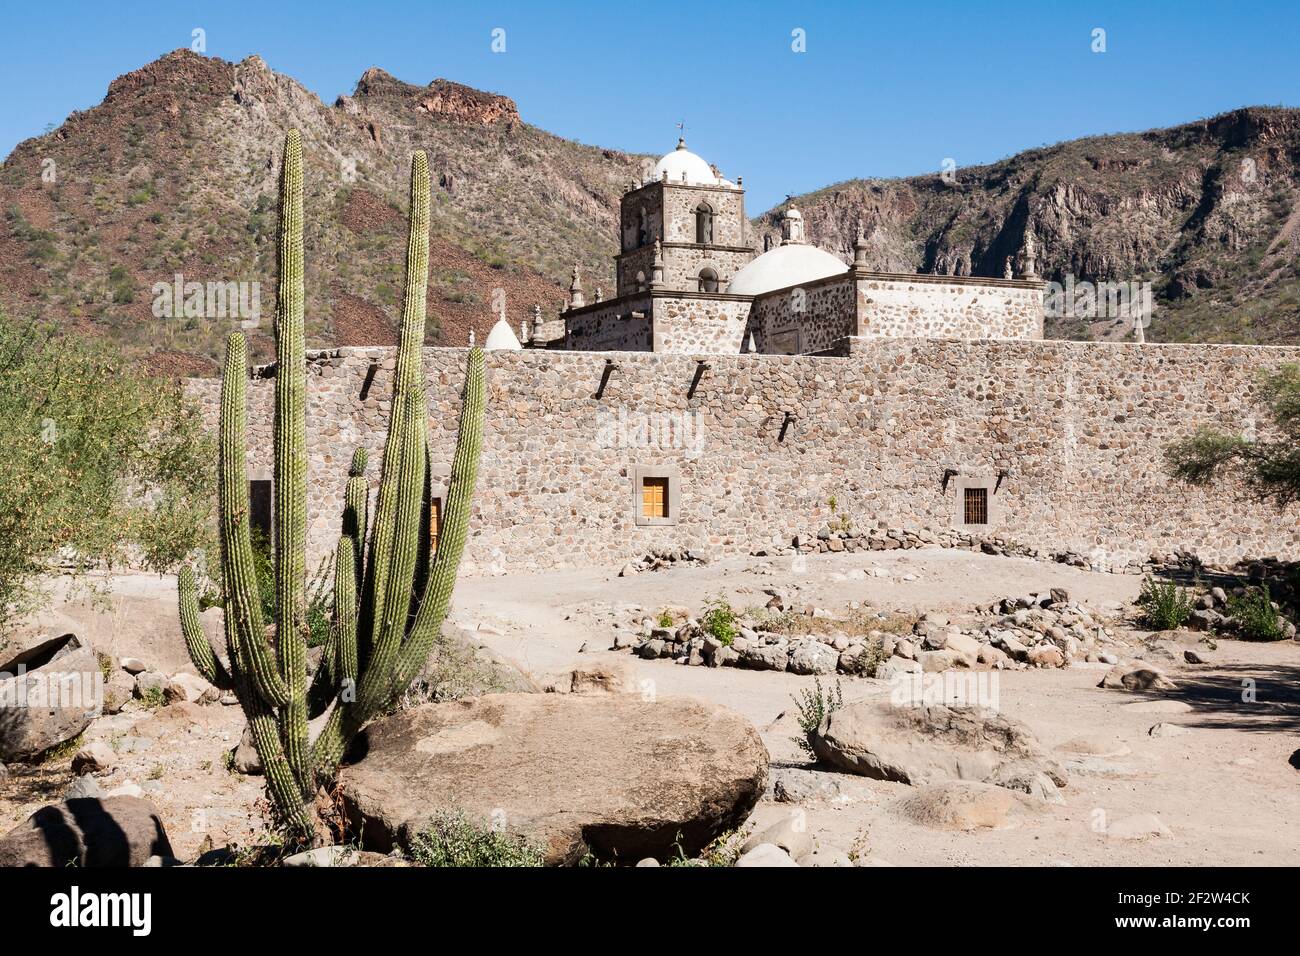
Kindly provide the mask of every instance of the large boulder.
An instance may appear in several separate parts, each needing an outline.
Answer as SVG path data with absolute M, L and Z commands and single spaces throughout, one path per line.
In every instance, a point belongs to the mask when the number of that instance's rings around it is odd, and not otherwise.
M 789 649 L 785 641 L 774 645 L 752 644 L 739 651 L 738 666 L 742 668 L 761 670 L 786 670 L 789 660 Z
M 92 649 L 82 645 L 76 636 L 68 634 L 34 646 L 0 665 L 0 760 L 26 760 L 79 735 L 102 710 L 104 682 L 98 659 Z
M 142 866 L 152 855 L 169 857 L 173 854 L 161 820 L 151 804 L 135 797 L 119 796 L 100 799 L 73 799 L 43 807 L 0 840 L 0 867 L 111 867 Z
M 917 785 L 953 780 L 1000 782 L 1024 774 L 1044 773 L 1057 786 L 1065 786 L 1068 780 L 1065 770 L 1052 758 L 1025 723 L 983 708 L 938 705 L 922 706 L 897 706 L 872 700 L 846 705 L 828 715 L 809 737 L 816 756 L 831 766 L 854 774 Z
M 461 701 L 420 705 L 377 722 L 362 733 L 338 779 L 345 810 L 366 847 L 386 852 L 396 844 L 408 848 L 412 838 L 435 814 L 452 809 L 485 826 L 499 825 L 541 847 L 548 865 L 573 864 L 589 853 L 606 860 L 668 859 L 677 843 L 692 856 L 722 833 L 741 824 L 764 791 L 769 755 L 755 730 L 744 718 L 724 708 L 687 698 L 642 699 L 639 695 L 496 694 Z
M 809 641 L 796 648 L 789 658 L 788 668 L 792 673 L 808 675 L 822 675 L 835 673 L 841 655 L 832 646 L 815 641 Z

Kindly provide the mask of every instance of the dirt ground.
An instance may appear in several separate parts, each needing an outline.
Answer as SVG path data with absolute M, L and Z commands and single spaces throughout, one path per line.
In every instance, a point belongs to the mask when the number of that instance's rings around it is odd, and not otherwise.
M 1300 644 L 1289 641 L 1270 645 L 1221 640 L 1209 666 L 1166 665 L 1179 689 L 1153 695 L 1097 688 L 1106 665 L 997 672 L 999 707 L 1027 723 L 1049 749 L 1083 736 L 1091 742 L 1092 756 L 1059 753 L 1071 774 L 1062 805 L 1042 805 L 1004 829 L 962 832 L 928 829 L 899 812 L 911 787 L 814 769 L 792 740 L 798 730 L 792 696 L 814 680 L 794 674 L 685 666 L 611 652 L 614 620 L 628 622 L 637 606 L 652 614 L 668 604 L 694 608 L 720 592 L 738 609 L 765 604 L 767 586 L 834 613 L 854 601 L 898 612 L 942 611 L 956 618 L 998 598 L 1059 587 L 1103 614 L 1116 613 L 1137 595 L 1140 578 L 1082 571 L 1062 565 L 959 551 L 923 550 L 809 556 L 797 571 L 790 558 L 733 558 L 706 565 L 683 565 L 626 578 L 588 570 L 461 579 L 451 617 L 543 684 L 591 660 L 617 660 L 639 693 L 697 696 L 737 710 L 756 725 L 771 754 L 773 776 L 806 774 L 838 784 L 838 796 L 794 805 L 764 799 L 754 814 L 763 822 L 794 813 L 821 846 L 894 865 L 1296 865 L 1300 860 Z M 256 841 L 263 828 L 258 807 L 261 781 L 228 772 L 224 759 L 243 727 L 238 708 L 210 705 L 195 713 L 135 712 L 97 721 L 88 733 L 134 749 L 139 738 L 155 742 L 120 754 L 118 768 L 98 781 L 105 792 L 126 781 L 141 785 L 160 808 L 178 856 L 192 855 L 209 835 L 215 844 Z M 45 628 L 62 624 L 119 655 L 138 656 L 163 670 L 184 665 L 169 579 L 120 575 L 106 605 L 64 601 L 46 616 Z M 9 783 L 0 784 L 0 825 L 11 826 L 62 791 L 71 779 L 66 760 L 35 769 L 12 767 Z M 1155 813 L 1170 833 L 1134 841 L 1106 835 L 1110 823 Z M 846 701 L 889 695 L 888 684 L 863 677 L 842 679 Z M 1161 721 L 1188 729 L 1177 736 L 1152 736 L 1147 732 Z M 860 568 L 881 576 L 847 579 L 844 572 Z

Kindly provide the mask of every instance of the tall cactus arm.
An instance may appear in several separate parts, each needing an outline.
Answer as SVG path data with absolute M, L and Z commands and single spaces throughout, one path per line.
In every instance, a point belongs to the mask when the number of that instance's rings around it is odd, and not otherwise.
M 386 675 L 390 673 L 405 635 L 412 605 L 412 591 L 421 530 L 421 500 L 425 468 L 423 418 L 424 412 L 412 397 L 407 398 L 402 411 L 403 442 L 399 459 L 398 505 L 388 550 L 390 569 L 384 604 L 376 609 L 382 616 L 370 659 L 358 687 L 357 702 L 368 713 L 381 704 L 388 687 Z
M 409 635 L 399 651 L 393 668 L 383 675 L 380 686 L 388 691 L 388 698 L 375 705 L 373 696 L 359 691 L 356 704 L 335 708 L 317 740 L 314 749 L 318 774 L 329 779 L 333 776 L 348 744 L 357 731 L 413 679 L 425 662 L 439 633 L 447 611 L 467 536 L 472 500 L 480 460 L 485 403 L 485 381 L 482 350 L 472 348 L 468 357 L 464 399 L 459 420 L 459 429 L 438 553 Z
M 180 626 L 191 659 L 201 676 L 220 690 L 231 690 L 234 686 L 233 679 L 212 648 L 202 628 L 198 600 L 198 592 L 192 566 L 185 564 L 179 570 L 178 583 Z
M 363 562 L 367 530 L 368 514 L 369 483 L 364 476 L 368 462 L 368 453 L 363 447 L 354 451 L 348 480 L 345 489 L 345 506 L 343 526 L 343 534 L 351 536 L 354 548 L 353 563 L 356 574 L 354 593 L 359 595 L 363 584 Z
M 219 423 L 219 517 L 223 580 L 226 596 L 227 636 L 231 661 L 238 680 L 240 671 L 247 672 L 251 686 L 269 706 L 280 706 L 288 701 L 288 687 L 278 669 L 266 639 L 256 579 L 249 526 L 249 508 L 245 450 L 245 382 L 247 373 L 245 343 L 242 334 L 234 333 L 228 337 L 222 384 Z
M 451 472 L 445 510 L 433 567 L 409 635 L 402 649 L 396 674 L 397 686 L 402 688 L 413 679 L 424 664 L 439 634 L 449 607 L 466 541 L 481 454 L 486 397 L 483 350 L 475 348 L 469 352 L 463 401 L 458 424 L 458 437 Z
M 429 161 L 423 152 L 416 152 L 411 161 L 411 219 L 407 235 L 406 283 L 393 384 L 393 405 L 388 434 L 383 443 L 383 472 L 380 478 L 380 495 L 370 542 L 370 557 L 366 568 L 367 586 L 360 628 L 374 640 L 361 662 L 361 670 L 369 672 L 369 660 L 380 648 L 391 649 L 401 638 L 394 635 L 394 622 L 404 631 L 406 620 L 403 614 L 394 614 L 394 607 L 409 606 L 409 583 L 403 594 L 403 579 L 413 576 L 413 558 L 406 558 L 407 540 L 413 541 L 420 515 L 408 515 L 412 508 L 419 509 L 419 491 L 414 503 L 403 500 L 403 485 L 410 485 L 414 464 L 408 449 L 422 447 L 408 432 L 408 403 L 415 403 L 421 429 L 425 424 L 424 377 L 421 366 L 421 350 L 424 345 L 425 300 L 429 279 Z
M 342 536 L 339 542 L 336 556 L 334 610 L 337 641 L 336 668 L 338 683 L 349 682 L 355 685 L 358 675 L 357 644 L 356 640 L 357 624 L 356 574 L 353 565 L 355 558 L 355 544 L 349 536 Z
M 280 183 L 280 229 L 278 255 L 278 296 L 275 329 L 276 353 L 274 458 L 277 658 L 290 696 L 281 712 L 281 733 L 289 763 L 307 794 L 312 791 L 306 703 L 306 489 L 304 297 L 303 164 L 301 137 L 297 130 L 289 130 L 285 140 Z
M 425 332 L 425 309 L 428 271 L 430 190 L 427 157 L 418 151 L 412 161 L 410 196 L 411 210 L 408 237 L 403 315 L 395 371 L 390 431 L 386 438 L 378 514 L 372 540 L 369 573 L 372 579 L 371 607 L 375 611 L 368 635 L 368 654 L 357 700 L 378 692 L 380 676 L 390 670 L 408 624 L 422 525 L 421 516 L 427 422 L 421 357 Z
M 337 543 L 334 576 L 333 612 L 330 639 L 308 692 L 308 716 L 313 719 L 325 711 L 349 680 L 355 687 L 357 668 L 356 633 L 357 617 L 355 559 L 355 546 L 350 535 L 342 535 Z

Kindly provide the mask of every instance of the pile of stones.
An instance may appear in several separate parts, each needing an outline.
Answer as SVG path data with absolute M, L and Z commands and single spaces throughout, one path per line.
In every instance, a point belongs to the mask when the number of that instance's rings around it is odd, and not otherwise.
M 1029 547 L 1004 536 L 983 536 L 948 528 L 937 530 L 928 529 L 876 528 L 860 530 L 823 525 L 816 532 L 796 535 L 786 544 L 782 542 L 751 552 L 752 556 L 774 556 L 820 553 L 880 551 L 929 547 L 970 550 L 992 555 L 1024 557 L 1047 562 L 1060 563 L 1086 570 L 1132 574 L 1180 572 L 1199 574 L 1219 573 L 1248 576 L 1252 583 L 1268 583 L 1288 593 L 1294 566 L 1271 558 L 1239 562 L 1231 568 L 1210 567 L 1193 553 L 1185 550 L 1152 553 L 1145 558 L 1120 559 L 1113 556 L 1100 557 L 1071 550 L 1059 551 Z
M 934 530 L 926 529 L 877 528 L 865 530 L 836 529 L 824 524 L 816 533 L 795 535 L 788 545 L 778 544 L 753 551 L 752 556 L 773 556 L 820 553 L 881 551 L 930 547 L 976 551 L 992 555 L 1025 557 L 1042 561 L 1068 564 L 1082 569 L 1120 573 L 1141 573 L 1160 569 L 1165 556 L 1154 555 L 1147 562 L 1132 560 L 1121 563 L 1101 561 L 1075 551 L 1052 551 L 1029 547 L 1002 536 L 982 536 L 951 529 Z
M 665 659 L 686 665 L 725 666 L 821 675 L 834 673 L 890 679 L 901 674 L 944 671 L 956 668 L 1014 669 L 1067 667 L 1075 660 L 1116 665 L 1128 646 L 1115 630 L 1103 624 L 1098 613 L 1072 600 L 1062 588 L 1007 598 L 976 609 L 973 620 L 961 625 L 938 613 L 925 614 L 906 632 L 863 629 L 859 623 L 837 631 L 835 618 L 825 610 L 811 606 L 795 609 L 805 615 L 826 619 L 816 634 L 796 635 L 763 631 L 761 622 L 742 618 L 729 644 L 710 633 L 684 608 L 666 608 L 663 613 L 674 620 L 670 627 L 650 617 L 642 617 L 638 626 L 617 632 L 612 650 L 626 650 L 646 659 Z M 894 624 L 901 619 L 896 614 L 864 611 Z M 780 608 L 780 597 L 774 597 L 774 607 Z
M 627 577 L 645 571 L 655 571 L 681 563 L 689 563 L 708 564 L 708 557 L 704 553 L 691 549 L 682 549 L 678 550 L 664 550 L 652 551 L 639 560 L 625 564 L 619 572 L 619 577 Z
M 674 621 L 669 627 L 652 617 L 642 617 L 632 628 L 617 631 L 611 650 L 627 650 L 645 659 L 665 659 L 684 664 L 715 667 L 728 666 L 760 670 L 789 671 L 800 674 L 870 674 L 878 663 L 883 631 L 862 635 L 835 632 L 832 627 L 814 636 L 797 636 L 763 631 L 759 622 L 745 618 L 736 622 L 736 632 L 728 643 L 707 632 L 703 624 L 684 607 L 669 607 L 660 612 Z M 831 618 L 824 610 L 807 605 L 801 612 L 813 617 Z M 780 599 L 774 597 L 773 609 L 780 609 Z

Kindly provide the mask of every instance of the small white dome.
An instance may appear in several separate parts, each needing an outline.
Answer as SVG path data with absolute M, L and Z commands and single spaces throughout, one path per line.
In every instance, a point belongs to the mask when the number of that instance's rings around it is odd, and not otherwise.
M 690 185 L 718 185 L 718 180 L 709 164 L 699 156 L 687 150 L 683 140 L 679 139 L 677 148 L 660 159 L 653 169 L 652 178 L 655 182 L 662 180 L 666 171 L 669 183 L 683 183 L 683 173 L 685 173 L 685 182 Z
M 762 254 L 738 271 L 726 289 L 727 293 L 754 296 L 844 273 L 848 267 L 836 257 L 814 246 L 800 243 L 790 243 L 778 246 Z
M 485 351 L 500 350 L 520 350 L 522 346 L 518 338 L 507 322 L 500 318 L 490 331 L 484 346 Z

